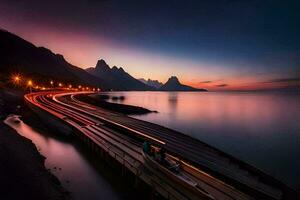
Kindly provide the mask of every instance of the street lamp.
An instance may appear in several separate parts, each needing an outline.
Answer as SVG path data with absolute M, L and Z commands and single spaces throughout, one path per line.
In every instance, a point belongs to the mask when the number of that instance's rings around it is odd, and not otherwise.
M 30 89 L 30 93 L 32 93 L 32 84 L 33 86 L 32 80 L 28 80 L 27 85 L 27 87 L 28 85 Z
M 20 76 L 18 75 L 16 75 L 12 77 L 13 82 L 16 84 L 18 84 L 21 80 Z
M 18 82 L 20 81 L 20 77 L 19 76 L 15 76 L 14 79 L 17 83 Z

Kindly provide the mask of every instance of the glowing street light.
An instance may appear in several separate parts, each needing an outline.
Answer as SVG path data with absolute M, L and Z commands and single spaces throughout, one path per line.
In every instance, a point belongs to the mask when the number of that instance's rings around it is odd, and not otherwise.
M 97 91 L 100 92 L 100 88 L 97 88 Z
M 54 83 L 53 80 L 52 82 L 51 80 L 50 83 L 53 87 Z
M 32 93 L 32 88 L 33 84 L 32 80 L 28 80 L 27 85 L 27 87 L 28 85 L 30 89 L 30 93 Z
M 19 75 L 16 75 L 12 77 L 12 81 L 16 84 L 20 84 L 19 83 L 21 79 Z
M 27 84 L 28 86 L 32 86 L 33 84 L 31 80 L 28 80 Z
M 15 82 L 19 82 L 20 81 L 20 77 L 19 76 L 15 76 L 14 78 Z
M 59 83 L 59 87 L 62 87 L 62 83 Z
M 83 87 L 80 85 L 77 87 L 80 89 Z
M 72 87 L 71 83 L 69 86 L 70 90 Z

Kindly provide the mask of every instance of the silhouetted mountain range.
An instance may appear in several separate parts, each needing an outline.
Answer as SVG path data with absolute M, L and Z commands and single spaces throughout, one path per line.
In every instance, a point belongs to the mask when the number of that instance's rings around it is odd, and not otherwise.
M 157 80 L 152 80 L 150 79 L 146 80 L 143 78 L 142 78 L 138 79 L 138 80 L 145 84 L 155 88 L 157 89 L 161 87 L 163 84 L 164 83 L 162 83 Z
M 91 75 L 84 70 L 73 65 L 67 62 L 62 55 L 55 54 L 48 49 L 41 47 L 37 47 L 31 43 L 19 37 L 4 30 L 0 30 L 0 69 L 1 73 L 5 73 L 9 74 L 18 72 L 28 76 L 40 78 L 40 77 L 64 81 L 73 82 L 92 85 L 97 86 L 106 87 L 104 81 L 98 78 Z
M 171 76 L 173 77 L 170 77 L 166 83 L 159 88 L 159 90 L 166 91 L 208 91 L 205 89 L 201 89 L 195 88 L 185 85 L 181 84 L 176 76 Z
M 139 81 L 126 72 L 124 70 L 122 67 L 117 68 L 119 67 L 114 66 L 110 69 L 109 65 L 102 59 L 97 62 L 97 63 L 96 67 L 87 68 L 86 71 L 95 76 L 100 78 L 113 88 L 117 88 L 119 90 L 153 90 L 156 89 L 143 83 Z
M 62 55 L 53 53 L 51 50 L 43 47 L 37 47 L 31 43 L 5 30 L 0 29 L 0 73 L 9 75 L 13 73 L 20 73 L 31 77 L 42 82 L 49 82 L 50 79 L 55 80 L 64 81 L 68 83 L 86 84 L 93 86 L 100 87 L 104 90 L 152 90 L 175 91 L 206 91 L 203 89 L 197 89 L 181 84 L 176 77 L 172 77 L 163 85 L 159 82 L 148 79 L 148 81 L 137 80 L 129 74 L 125 72 L 123 68 L 114 66 L 111 69 L 108 64 L 102 59 L 98 61 L 96 67 L 89 68 L 84 70 L 67 62 Z

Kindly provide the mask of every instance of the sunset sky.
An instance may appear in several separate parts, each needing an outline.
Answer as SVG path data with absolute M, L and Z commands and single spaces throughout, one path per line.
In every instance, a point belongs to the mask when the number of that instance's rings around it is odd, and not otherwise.
M 37 0 L 18 1 L 14 0 L 0 0 L 0 27 L 14 33 L 39 46 L 44 46 L 56 53 L 63 54 L 67 61 L 75 65 L 84 68 L 95 66 L 98 59 L 103 58 L 111 66 L 115 65 L 123 68 L 136 78 L 150 78 L 164 82 L 172 75 L 178 76 L 181 82 L 197 87 L 203 87 L 213 90 L 268 89 L 286 87 L 300 87 L 300 5 L 299 1 L 253 0 L 216 0 L 204 1 L 177 1 L 173 0 L 163 1 L 79 0 L 75 1 L 47 0 L 43 1 Z

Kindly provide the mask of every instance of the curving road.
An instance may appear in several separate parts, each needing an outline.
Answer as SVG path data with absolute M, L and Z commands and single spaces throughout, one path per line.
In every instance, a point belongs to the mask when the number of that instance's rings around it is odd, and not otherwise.
M 102 140 L 112 141 L 123 148 L 138 161 L 142 163 L 141 147 L 143 140 L 148 140 L 159 146 L 164 146 L 170 156 L 174 156 L 190 169 L 197 172 L 197 177 L 195 177 L 200 185 L 212 194 L 219 199 L 253 199 L 252 197 L 263 199 L 284 199 L 284 194 L 281 183 L 251 166 L 200 141 L 178 132 L 155 124 L 143 121 L 97 107 L 78 100 L 76 95 L 87 95 L 91 92 L 62 92 L 48 91 L 44 92 L 33 93 L 25 95 L 25 100 L 31 104 L 42 109 L 51 114 L 63 120 L 67 123 L 85 133 L 90 137 L 97 138 L 101 137 Z

